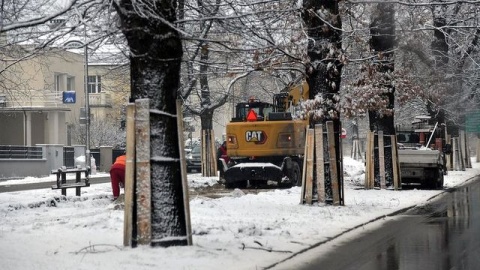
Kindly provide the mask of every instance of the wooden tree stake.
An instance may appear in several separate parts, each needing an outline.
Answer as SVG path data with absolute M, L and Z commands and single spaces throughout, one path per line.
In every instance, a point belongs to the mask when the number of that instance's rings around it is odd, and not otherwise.
M 335 137 L 340 135 L 334 133 L 334 128 L 333 121 L 327 121 L 327 136 L 328 144 L 329 160 L 330 176 L 332 192 L 333 200 L 333 205 L 340 205 L 339 179 L 337 171 L 337 164 L 336 160 L 337 158 L 335 150 Z
M 316 168 L 316 172 L 317 190 L 318 202 L 325 202 L 325 181 L 324 168 L 324 164 L 323 129 L 323 124 L 315 124 L 315 146 Z
M 398 165 L 399 160 L 398 158 L 397 139 L 395 135 L 390 135 L 392 147 L 392 157 L 393 175 L 394 189 L 397 190 L 401 188 L 401 178 L 399 168 L 399 163 Z
M 365 181 L 365 188 L 367 189 L 371 189 L 374 187 L 374 183 L 373 176 L 374 178 L 373 167 L 373 159 L 374 139 L 374 133 L 368 130 L 367 135 L 367 139 L 366 156 Z
M 306 160 L 307 158 L 308 140 L 308 128 L 307 130 L 305 141 L 304 156 L 304 159 L 302 173 L 302 178 L 301 195 L 300 204 L 303 204 L 305 201 L 305 191 L 306 187 L 307 169 L 307 164 Z
M 307 172 L 306 176 L 305 193 L 305 202 L 308 204 L 312 204 L 313 194 L 313 166 L 314 144 L 314 130 L 312 129 L 308 129 L 307 134 L 307 149 L 306 154 Z
M 210 159 L 211 160 L 210 165 L 210 176 L 217 176 L 217 164 L 216 149 L 214 132 L 213 128 L 210 132 L 211 140 L 210 139 L 211 144 Z
M 384 140 L 383 131 L 379 131 L 378 134 L 378 139 L 379 159 L 379 164 L 380 184 L 380 188 L 382 189 L 386 189 L 385 164 L 384 144 Z
M 183 113 L 181 100 L 176 101 L 177 120 L 178 136 L 179 144 L 180 162 L 181 174 L 182 188 L 184 207 L 187 236 L 187 244 L 192 246 L 193 242 L 192 240 L 191 223 L 190 214 L 188 185 L 187 174 L 186 162 L 185 158 L 184 141 L 183 132 L 184 128 L 183 123 Z
M 127 108 L 126 125 L 126 158 L 125 181 L 124 189 L 125 197 L 124 220 L 124 246 L 133 246 L 134 244 L 131 237 L 136 238 L 133 234 L 134 215 L 133 211 L 135 188 L 135 174 L 134 176 L 135 170 L 135 104 L 128 104 Z
M 151 242 L 151 203 L 152 205 L 151 196 L 150 157 L 150 134 L 149 99 L 138 99 L 135 101 L 136 107 L 136 119 L 135 123 L 136 147 L 136 184 L 137 218 L 137 236 L 138 244 L 145 245 L 149 245 Z

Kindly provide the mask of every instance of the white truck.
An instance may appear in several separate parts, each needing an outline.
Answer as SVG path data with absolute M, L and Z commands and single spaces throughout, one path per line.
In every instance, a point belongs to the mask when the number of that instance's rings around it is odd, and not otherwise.
M 420 184 L 422 188 L 435 189 L 443 189 L 445 168 L 443 153 L 439 150 L 432 150 L 427 148 L 411 149 L 405 149 L 399 148 L 398 151 L 402 184 Z
M 401 178 L 402 184 L 420 184 L 423 188 L 436 189 L 442 189 L 444 181 L 444 174 L 446 174 L 446 166 L 445 155 L 451 151 L 450 146 L 444 139 L 444 132 L 441 125 L 437 123 L 433 126 L 428 124 L 430 116 L 416 116 L 411 128 L 402 130 L 397 128 L 398 152 L 400 167 Z

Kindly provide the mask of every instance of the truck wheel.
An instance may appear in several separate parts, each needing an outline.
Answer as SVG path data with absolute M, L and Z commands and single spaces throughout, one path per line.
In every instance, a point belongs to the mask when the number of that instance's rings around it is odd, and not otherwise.
M 302 184 L 301 172 L 299 164 L 297 162 L 293 162 L 293 166 L 291 176 L 292 176 L 291 181 L 292 179 L 292 184 L 296 186 L 301 186 Z

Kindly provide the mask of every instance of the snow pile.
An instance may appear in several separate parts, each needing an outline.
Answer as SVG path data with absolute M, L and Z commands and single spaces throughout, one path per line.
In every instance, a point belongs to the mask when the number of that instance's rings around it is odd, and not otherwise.
M 343 161 L 344 181 L 345 185 L 349 184 L 349 183 L 356 186 L 364 186 L 365 172 L 365 167 L 363 162 L 362 161 L 358 161 L 351 158 L 344 158 Z
M 197 174 L 189 174 L 188 177 L 188 185 L 190 189 L 194 189 L 210 187 L 214 186 L 219 183 L 218 182 L 219 178 L 218 176 L 210 177 L 202 177 L 200 173 L 195 173 Z

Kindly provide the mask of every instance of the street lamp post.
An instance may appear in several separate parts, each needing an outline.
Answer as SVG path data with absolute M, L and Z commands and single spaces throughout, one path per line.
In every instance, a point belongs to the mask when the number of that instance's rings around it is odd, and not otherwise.
M 84 80 L 85 102 L 85 113 L 86 121 L 85 125 L 86 129 L 86 145 L 85 160 L 85 164 L 87 169 L 90 169 L 91 165 L 90 150 L 90 118 L 88 84 L 88 47 L 86 30 L 86 26 L 85 25 L 84 32 L 85 44 L 84 51 L 85 57 L 84 62 L 85 60 L 84 69 Z

